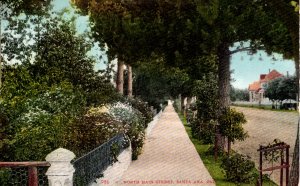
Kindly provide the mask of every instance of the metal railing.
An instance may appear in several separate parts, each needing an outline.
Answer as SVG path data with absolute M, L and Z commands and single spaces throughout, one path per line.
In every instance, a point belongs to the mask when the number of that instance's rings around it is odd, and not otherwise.
M 83 156 L 75 160 L 74 160 L 73 164 L 75 169 L 74 178 L 73 176 L 74 181 L 74 185 L 81 186 L 85 186 L 90 184 L 98 178 L 102 177 L 103 172 L 108 166 L 117 161 L 117 157 L 123 150 L 129 146 L 129 141 L 124 134 L 118 134 L 107 142 L 96 148 L 90 152 Z
M 46 175 L 45 174 L 47 170 L 50 165 L 48 162 L 0 162 L 0 185 L 22 186 L 24 185 L 33 186 L 48 186 L 48 180 Z

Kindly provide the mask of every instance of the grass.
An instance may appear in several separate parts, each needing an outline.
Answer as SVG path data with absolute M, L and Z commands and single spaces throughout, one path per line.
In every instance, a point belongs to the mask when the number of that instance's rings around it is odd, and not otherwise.
M 278 112 L 298 112 L 295 110 L 284 110 L 276 109 L 272 109 L 272 106 L 270 105 L 261 105 L 263 106 L 256 105 L 252 105 L 236 104 L 232 104 L 232 106 L 241 107 L 254 108 L 258 109 L 267 110 Z
M 190 139 L 194 145 L 204 164 L 207 169 L 214 180 L 217 186 L 236 186 L 236 184 L 232 182 L 227 181 L 224 175 L 220 166 L 221 164 L 221 158 L 220 156 L 216 162 L 215 163 L 214 157 L 213 155 L 209 155 L 206 153 L 208 150 L 212 145 L 208 145 L 204 144 L 200 141 L 199 140 L 192 137 L 192 133 L 191 128 L 187 123 L 186 120 L 182 114 L 178 114 L 183 124 Z M 277 186 L 274 182 L 270 181 L 265 181 L 264 180 L 263 185 L 268 186 Z M 253 186 L 253 184 L 239 184 L 242 186 Z

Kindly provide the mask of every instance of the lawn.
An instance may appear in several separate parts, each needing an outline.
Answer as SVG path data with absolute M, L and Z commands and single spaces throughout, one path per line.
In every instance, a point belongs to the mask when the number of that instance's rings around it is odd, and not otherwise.
M 212 145 L 206 145 L 204 144 L 200 141 L 192 137 L 191 128 L 191 127 L 187 125 L 186 120 L 181 113 L 179 116 L 184 125 L 190 139 L 194 145 L 204 164 L 208 170 L 210 174 L 215 181 L 217 186 L 233 186 L 238 185 L 232 182 L 230 182 L 226 180 L 221 168 L 220 169 L 221 161 L 221 156 L 215 163 L 214 156 L 205 154 Z M 271 181 L 264 181 L 263 185 L 270 186 L 276 186 L 276 184 Z M 239 184 L 242 186 L 253 186 L 253 184 Z
M 298 112 L 295 110 L 290 110 L 276 109 L 272 109 L 272 106 L 270 105 L 260 105 L 262 106 L 256 105 L 251 105 L 239 104 L 233 103 L 232 106 L 239 107 L 255 108 L 258 109 L 267 110 L 279 112 Z

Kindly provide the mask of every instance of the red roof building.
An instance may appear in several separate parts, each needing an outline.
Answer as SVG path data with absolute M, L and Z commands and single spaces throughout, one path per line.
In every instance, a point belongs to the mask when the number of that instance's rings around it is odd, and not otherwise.
M 260 77 L 259 81 L 256 81 L 252 83 L 248 86 L 250 102 L 261 101 L 264 99 L 264 94 L 265 90 L 267 87 L 269 82 L 273 80 L 284 76 L 278 72 L 279 71 L 273 70 L 266 74 L 261 74 Z

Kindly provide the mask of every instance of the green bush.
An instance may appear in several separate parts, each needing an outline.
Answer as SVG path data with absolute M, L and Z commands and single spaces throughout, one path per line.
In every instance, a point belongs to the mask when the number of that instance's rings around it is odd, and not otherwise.
M 213 144 L 215 139 L 215 124 L 213 121 L 209 122 L 204 122 L 201 120 L 197 119 L 192 121 L 191 122 L 192 136 L 197 139 L 201 140 L 204 144 Z
M 210 156 L 214 156 L 215 154 L 215 147 L 214 145 L 210 145 L 206 152 L 205 151 L 205 155 Z M 226 155 L 228 155 L 224 152 L 225 151 L 218 146 L 217 147 L 217 153 L 218 157 L 222 157 Z
M 106 113 L 102 113 L 92 114 L 88 113 L 78 118 L 76 118 L 73 122 L 68 125 L 65 135 L 65 147 L 75 153 L 78 158 L 83 155 L 97 147 L 106 142 L 117 134 L 125 131 L 124 127 L 122 123 L 113 119 L 111 116 Z
M 136 160 L 141 153 L 145 138 L 144 128 L 142 126 L 138 125 L 136 126 L 131 126 L 130 130 L 128 130 L 126 134 L 127 134 L 131 142 L 132 150 L 132 160 Z
M 242 126 L 242 124 L 246 123 L 246 119 L 243 113 L 239 112 L 238 112 L 234 109 L 229 109 L 231 108 L 224 110 L 222 114 L 219 118 L 220 127 L 220 133 L 224 136 L 228 138 L 228 151 L 230 151 L 230 144 L 231 142 L 235 142 L 235 140 L 243 141 L 247 136 L 248 138 L 247 132 L 245 132 Z
M 208 144 L 214 142 L 215 130 L 215 125 L 217 121 L 217 111 L 219 108 L 219 103 L 217 79 L 213 73 L 207 73 L 201 80 L 197 80 L 194 85 L 193 92 L 197 99 L 196 103 L 197 113 L 197 121 L 192 124 L 192 130 L 194 137 L 198 139 L 203 140 L 204 143 Z
M 233 155 L 229 156 L 225 156 L 222 161 L 221 168 L 223 168 L 225 172 L 224 173 L 228 181 L 231 181 L 237 184 L 244 183 L 255 183 L 257 179 L 257 174 L 255 171 L 255 162 L 251 161 L 249 156 L 241 155 L 243 154 L 234 153 Z
M 180 107 L 180 103 L 181 104 L 179 99 L 175 99 L 173 105 L 174 108 L 177 113 L 179 113 L 181 109 Z
M 125 133 L 129 138 L 131 142 L 132 150 L 132 160 L 136 160 L 142 149 L 145 137 L 145 119 L 142 114 L 141 112 L 140 112 L 136 109 L 125 103 L 118 102 L 109 107 L 109 114 L 115 119 L 123 123 L 125 127 Z
M 79 114 L 82 113 L 85 105 L 85 98 L 81 93 L 73 89 L 73 87 L 69 84 L 63 84 L 54 86 L 44 92 L 25 99 L 19 103 L 15 104 L 15 106 L 7 100 L 8 104 L 2 107 L 9 105 L 10 110 L 9 117 L 10 115 L 8 127 L 1 127 L 1 136 L 5 134 L 7 135 L 0 149 L 1 153 L 0 159 L 12 161 L 44 160 L 45 156 L 54 149 L 64 145 L 64 136 L 68 123 Z M 16 108 L 13 110 L 10 108 Z
M 150 123 L 152 121 L 153 117 L 152 111 L 151 110 L 147 103 L 143 102 L 141 99 L 137 98 L 133 99 L 134 98 L 129 98 L 128 101 L 131 106 L 139 111 L 143 116 L 145 120 L 144 123 L 145 121 L 145 128 L 147 127 L 148 123 Z

